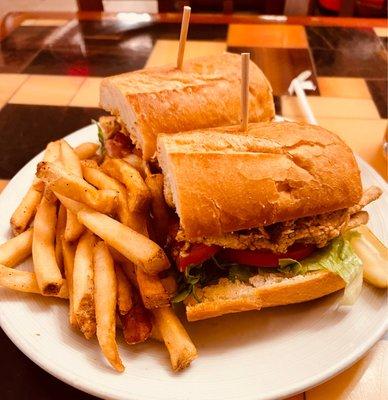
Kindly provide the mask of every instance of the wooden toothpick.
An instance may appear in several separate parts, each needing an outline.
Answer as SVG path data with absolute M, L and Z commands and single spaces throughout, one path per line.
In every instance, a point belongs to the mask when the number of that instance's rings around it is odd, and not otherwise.
M 188 30 L 191 11 L 191 7 L 187 6 L 185 6 L 183 10 L 183 14 L 182 19 L 180 35 L 178 52 L 177 63 L 177 67 L 178 69 L 182 69 L 184 54 L 187 37 Z
M 242 72 L 241 77 L 242 77 L 241 84 L 241 108 L 242 118 L 241 127 L 242 131 L 246 131 L 248 126 L 249 114 L 249 69 L 250 53 L 241 53 Z

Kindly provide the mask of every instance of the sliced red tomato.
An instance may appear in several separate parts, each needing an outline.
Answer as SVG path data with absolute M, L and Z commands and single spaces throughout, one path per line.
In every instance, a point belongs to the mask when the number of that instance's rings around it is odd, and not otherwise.
M 205 261 L 215 255 L 220 249 L 218 246 L 208 246 L 204 244 L 192 244 L 190 250 L 185 257 L 179 257 L 177 264 L 178 268 L 181 272 L 185 271 L 187 266 L 193 264 L 199 264 Z
M 293 246 L 285 253 L 281 254 L 268 251 L 264 251 L 254 250 L 256 251 L 247 250 L 225 249 L 220 252 L 220 258 L 225 261 L 245 265 L 260 267 L 277 267 L 279 264 L 279 259 L 288 258 L 296 260 L 300 260 L 307 257 L 312 254 L 316 247 L 309 245 L 307 246 L 298 244 Z

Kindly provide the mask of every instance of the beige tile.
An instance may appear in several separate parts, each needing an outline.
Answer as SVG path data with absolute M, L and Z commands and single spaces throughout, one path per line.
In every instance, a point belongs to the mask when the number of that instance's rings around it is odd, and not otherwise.
M 20 87 L 11 98 L 9 102 L 11 103 L 45 105 L 68 105 L 85 79 L 84 77 L 55 76 L 51 75 L 31 75 Z
M 345 78 L 323 77 L 319 77 L 317 78 L 321 96 L 330 97 L 357 98 L 361 98 L 370 99 L 371 96 L 369 91 L 365 80 L 361 78 Z
M 70 102 L 69 104 L 70 106 L 89 107 L 99 107 L 99 92 L 100 84 L 103 78 L 90 77 L 85 79 L 85 80 L 80 87 L 78 91 Z
M 146 64 L 146 67 L 160 66 L 165 64 L 176 63 L 179 40 L 158 40 L 155 45 Z M 200 41 L 189 41 L 186 43 L 185 54 L 185 59 L 218 54 L 221 54 L 226 51 L 226 42 Z
M 297 25 L 276 25 L 266 24 L 262 25 L 256 24 L 230 24 L 229 26 L 227 42 L 228 46 L 244 46 L 277 48 L 307 48 L 308 44 L 306 34 L 303 26 Z
M 380 119 L 379 114 L 372 99 L 359 99 L 331 97 L 308 96 L 308 100 L 313 112 L 316 117 L 335 118 L 369 119 Z M 299 105 L 298 100 L 296 96 L 281 96 L 281 104 L 283 116 L 292 118 L 293 117 L 304 117 L 303 111 Z
M 388 179 L 387 160 L 383 154 L 383 142 L 388 120 L 378 119 L 365 119 L 343 118 L 329 118 L 317 117 L 319 125 L 337 134 L 351 147 L 354 152 L 358 154 L 376 170 L 384 179 Z M 304 121 L 304 118 L 296 117 L 292 120 L 299 121 Z
M 388 28 L 381 27 L 379 28 L 374 28 L 374 32 L 375 32 L 377 36 L 384 37 L 388 37 Z
M 61 26 L 67 23 L 69 21 L 66 19 L 27 19 L 23 21 L 21 25 L 24 26 Z
M 6 104 L 9 99 L 14 93 L 25 81 L 28 77 L 28 75 L 22 74 L 7 74 L 3 73 L 5 74 L 0 74 L 0 107 Z
M 342 400 L 382 400 L 388 398 L 388 341 L 381 340 L 374 347 L 362 360 L 358 361 L 355 365 L 331 380 L 310 390 L 305 393 L 306 400 L 325 400 L 329 399 Z

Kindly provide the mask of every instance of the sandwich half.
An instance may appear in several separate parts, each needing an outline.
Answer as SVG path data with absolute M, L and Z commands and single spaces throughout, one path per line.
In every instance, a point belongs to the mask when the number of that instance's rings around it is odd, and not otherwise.
M 110 155 L 119 157 L 125 155 L 125 146 L 136 146 L 141 152 L 143 159 L 148 160 L 154 156 L 156 148 L 156 138 L 159 133 L 173 133 L 201 128 L 238 124 L 240 120 L 241 72 L 241 58 L 238 54 L 224 53 L 225 54 L 186 60 L 181 71 L 173 65 L 145 69 L 106 78 L 102 81 L 100 88 L 100 106 L 110 113 L 113 117 L 102 117 L 101 125 Z M 274 106 L 271 86 L 260 69 L 250 61 L 249 104 L 249 118 L 250 122 L 271 121 L 274 117 Z
M 354 235 L 351 230 L 368 221 L 368 215 L 363 207 L 380 196 L 381 190 L 375 186 L 363 192 L 358 167 L 352 151 L 338 136 L 322 128 L 303 123 L 249 123 L 248 131 L 242 134 L 238 125 L 159 136 L 157 157 L 164 174 L 164 188 L 166 201 L 176 212 L 176 221 L 172 225 L 168 245 L 171 256 L 176 261 L 180 286 L 174 301 L 185 303 L 188 320 L 197 320 L 229 313 L 307 301 L 329 294 L 345 287 L 348 300 L 360 290 L 362 279 L 362 265 L 351 245 Z

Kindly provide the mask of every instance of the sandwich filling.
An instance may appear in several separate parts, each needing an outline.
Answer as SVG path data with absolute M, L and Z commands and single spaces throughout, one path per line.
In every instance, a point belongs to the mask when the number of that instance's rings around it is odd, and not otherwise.
M 217 237 L 201 237 L 187 240 L 182 228 L 176 227 L 169 240 L 172 255 L 180 272 L 178 293 L 174 300 L 176 302 L 187 301 L 200 301 L 204 288 L 226 279 L 233 282 L 238 281 L 253 286 L 260 285 L 262 280 L 270 277 L 276 280 L 326 269 L 340 276 L 347 285 L 343 303 L 353 303 L 361 289 L 362 279 L 362 263 L 352 249 L 351 242 L 358 234 L 351 229 L 368 222 L 368 213 L 361 209 L 381 195 L 381 190 L 374 186 L 365 191 L 359 203 L 350 208 L 310 217 L 306 217 L 242 231 L 228 233 Z

